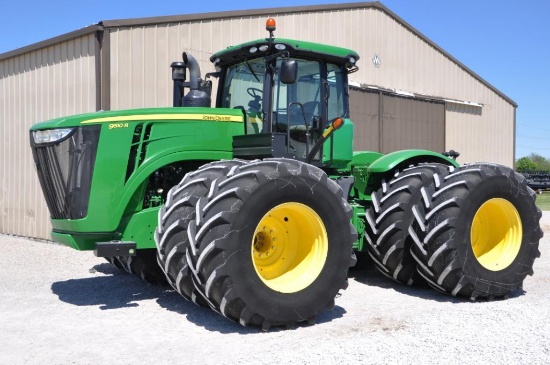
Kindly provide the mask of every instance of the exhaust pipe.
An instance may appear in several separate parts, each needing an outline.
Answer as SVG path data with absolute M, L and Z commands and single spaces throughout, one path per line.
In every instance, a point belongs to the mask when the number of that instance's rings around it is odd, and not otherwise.
M 205 89 L 202 84 L 200 69 L 199 64 L 193 56 L 185 52 L 182 55 L 184 63 L 189 71 L 190 84 L 189 82 L 190 91 L 183 97 L 182 106 L 187 107 L 210 107 L 211 99 L 209 93 Z
M 184 64 L 185 64 L 189 71 L 190 81 L 190 90 L 199 90 L 199 81 L 201 76 L 200 69 L 199 65 L 195 58 L 190 54 L 183 52 L 182 56 Z

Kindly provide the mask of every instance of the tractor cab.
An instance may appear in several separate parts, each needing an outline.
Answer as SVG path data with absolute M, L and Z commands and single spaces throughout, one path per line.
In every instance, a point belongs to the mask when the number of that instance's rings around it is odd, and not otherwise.
M 324 159 L 330 160 L 336 145 L 331 143 L 330 153 L 323 152 L 323 145 L 335 129 L 347 124 L 351 131 L 353 127 L 350 121 L 344 122 L 349 116 L 347 74 L 357 70 L 355 63 L 359 57 L 355 52 L 348 49 L 286 39 L 274 38 L 275 23 L 273 19 L 268 19 L 266 28 L 270 33 L 270 37 L 234 46 L 213 55 L 211 60 L 218 71 L 219 80 L 216 107 L 242 109 L 245 120 L 244 135 L 233 137 L 234 157 L 246 158 L 289 157 L 320 165 Z M 349 135 L 346 136 L 342 151 L 352 151 Z

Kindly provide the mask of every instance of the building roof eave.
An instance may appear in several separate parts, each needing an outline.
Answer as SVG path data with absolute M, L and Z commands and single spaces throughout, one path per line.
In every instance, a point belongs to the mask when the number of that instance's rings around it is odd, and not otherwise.
M 0 61 L 1 61 L 27 53 L 42 49 L 59 43 L 82 37 L 86 35 L 93 34 L 104 29 L 101 24 L 94 24 L 89 26 L 67 33 L 51 38 L 26 46 L 10 51 L 0 54 Z
M 184 22 L 188 22 L 256 16 L 308 12 L 338 10 L 348 10 L 364 8 L 374 8 L 384 12 L 422 39 L 466 72 L 511 104 L 514 108 L 518 107 L 517 103 L 443 49 L 377 0 L 372 2 L 356 2 L 307 6 L 281 7 L 275 8 L 229 11 L 153 17 L 102 21 L 96 24 L 8 52 L 0 55 L 0 61 L 62 42 L 76 38 L 102 30 L 111 28 L 132 27 Z

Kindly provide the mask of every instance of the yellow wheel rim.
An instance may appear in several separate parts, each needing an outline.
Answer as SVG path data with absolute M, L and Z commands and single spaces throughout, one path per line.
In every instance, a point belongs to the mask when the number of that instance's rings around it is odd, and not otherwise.
M 302 290 L 314 282 L 321 272 L 325 264 L 328 251 L 328 239 L 326 229 L 319 215 L 313 210 L 307 206 L 299 203 L 284 203 L 273 208 L 263 216 L 255 230 L 251 248 L 254 268 L 260 279 L 271 289 L 283 293 L 293 293 Z
M 471 243 L 474 254 L 479 263 L 485 268 L 492 271 L 500 271 L 510 266 L 517 256 L 521 247 L 522 237 L 522 223 L 517 209 L 507 200 L 500 198 L 494 198 L 487 201 L 479 208 L 474 217 L 471 230 Z

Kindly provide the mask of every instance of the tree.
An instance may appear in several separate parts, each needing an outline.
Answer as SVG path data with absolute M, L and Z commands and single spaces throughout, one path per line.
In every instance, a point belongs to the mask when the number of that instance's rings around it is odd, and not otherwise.
M 536 165 L 536 169 L 539 171 L 550 171 L 550 161 L 544 157 L 535 153 L 530 153 L 529 157 Z
M 516 161 L 516 171 L 521 172 L 537 170 L 537 164 L 532 160 L 528 157 L 522 157 Z
M 550 172 L 550 160 L 540 155 L 532 152 L 529 156 L 523 157 L 517 160 L 516 161 L 516 169 L 518 172 L 533 171 Z

